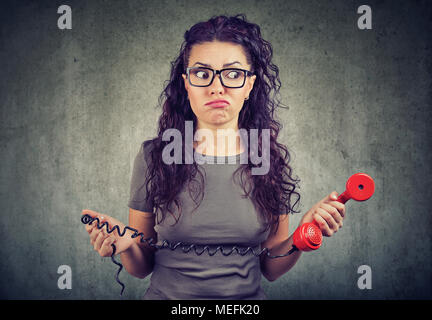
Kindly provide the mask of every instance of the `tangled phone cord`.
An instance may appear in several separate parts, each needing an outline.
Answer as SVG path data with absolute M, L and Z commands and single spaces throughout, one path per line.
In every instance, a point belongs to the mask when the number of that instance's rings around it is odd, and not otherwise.
M 287 256 L 298 250 L 294 245 L 287 253 L 279 255 L 270 255 L 269 248 L 264 248 L 258 253 L 255 252 L 252 247 L 246 247 L 245 251 L 240 251 L 239 246 L 234 246 L 225 253 L 223 246 L 219 246 L 212 252 L 210 251 L 210 247 L 206 245 L 202 250 L 198 249 L 196 244 L 190 244 L 190 245 L 180 242 L 173 244 L 166 240 L 163 241 L 162 245 L 155 244 L 153 238 L 144 238 L 144 234 L 133 228 L 126 226 L 121 233 L 120 228 L 117 224 L 110 230 L 107 222 L 104 222 L 101 226 L 99 218 L 94 218 L 87 214 L 85 214 L 80 218 L 82 223 L 91 225 L 96 219 L 98 230 L 106 226 L 106 230 L 110 235 L 115 229 L 122 238 L 125 234 L 127 229 L 128 229 L 135 233 L 130 237 L 133 238 L 140 237 L 140 242 L 146 242 L 148 245 L 157 249 L 163 249 L 167 248 L 174 251 L 180 246 L 185 254 L 193 250 L 198 255 L 202 255 L 206 250 L 209 256 L 213 256 L 219 251 L 225 256 L 231 255 L 234 251 L 243 256 L 250 252 L 257 257 L 261 256 L 265 252 L 268 258 L 278 258 Z M 116 274 L 116 280 L 122 287 L 121 294 L 122 296 L 125 286 L 119 279 L 119 275 L 123 267 L 121 263 L 117 262 L 114 258 L 116 251 L 116 246 L 112 243 L 113 250 L 111 257 L 112 262 L 118 266 L 119 268 Z

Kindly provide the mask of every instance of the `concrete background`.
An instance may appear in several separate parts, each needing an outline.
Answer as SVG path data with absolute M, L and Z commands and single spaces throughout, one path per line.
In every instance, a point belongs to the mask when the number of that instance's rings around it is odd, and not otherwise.
M 275 282 L 261 281 L 269 299 L 432 299 L 431 182 L 431 58 L 431 2 L 427 1 L 158 1 L 61 1 L 1 1 L 0 74 L 0 102 L 1 114 L 0 149 L 1 160 L 0 179 L 1 224 L 0 237 L 0 294 L 2 299 L 141 299 L 149 281 L 133 278 L 124 269 L 120 276 L 127 286 L 123 297 L 119 297 L 120 287 L 113 278 L 118 268 L 107 258 L 101 258 L 92 249 L 80 217 L 81 209 L 88 208 L 111 215 L 127 223 L 129 187 L 132 164 L 141 142 L 155 136 L 158 116 L 157 99 L 168 76 L 171 61 L 177 56 L 185 29 L 214 15 L 245 13 L 249 20 L 261 25 L 263 37 L 274 45 L 274 61 L 280 68 L 282 100 L 290 109 L 277 112 L 283 127 L 280 139 L 292 151 L 294 172 L 301 180 L 302 214 L 333 190 L 343 192 L 348 177 L 357 172 L 366 172 L 375 179 L 377 193 L 366 203 L 348 202 L 344 227 L 334 237 L 326 238 L 320 251 L 304 254 L 293 269 Z M 359 30 L 357 8 L 363 4 L 372 6 L 373 30 Z M 72 7 L 72 30 L 59 30 L 57 8 L 64 3 Z M 69 265 L 72 270 L 72 290 L 60 290 L 57 286 L 59 265 Z M 372 290 L 359 290 L 357 268 L 368 264 L 372 271 Z M 290 230 L 294 231 L 300 219 L 300 214 L 292 216 Z

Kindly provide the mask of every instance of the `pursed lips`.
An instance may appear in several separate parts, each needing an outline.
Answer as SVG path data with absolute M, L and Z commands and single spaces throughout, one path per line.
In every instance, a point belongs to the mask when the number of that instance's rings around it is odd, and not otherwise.
M 228 101 L 224 100 L 213 100 L 215 101 L 211 101 L 205 104 L 207 106 L 209 106 L 213 108 L 221 108 L 225 107 L 229 105 Z

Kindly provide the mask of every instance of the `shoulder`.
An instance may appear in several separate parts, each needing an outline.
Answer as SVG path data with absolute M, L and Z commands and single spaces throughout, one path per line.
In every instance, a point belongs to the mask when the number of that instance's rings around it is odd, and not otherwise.
M 154 148 L 156 141 L 157 138 L 153 138 L 153 139 L 144 140 L 141 145 L 144 148 L 149 150 L 150 151 Z
M 136 154 L 134 161 L 134 168 L 142 172 L 146 170 L 152 162 L 152 158 L 151 155 L 154 148 L 154 140 L 156 139 L 148 139 L 150 140 L 145 140 L 141 143 L 138 151 Z
M 138 156 L 146 158 L 145 159 L 147 163 L 151 158 L 150 156 L 155 147 L 156 139 L 155 137 L 154 139 L 152 139 L 144 140 L 141 144 L 139 151 Z
M 148 153 L 152 151 L 155 146 L 156 140 L 156 138 L 152 139 L 144 140 L 141 144 L 141 149 L 139 150 L 145 153 Z

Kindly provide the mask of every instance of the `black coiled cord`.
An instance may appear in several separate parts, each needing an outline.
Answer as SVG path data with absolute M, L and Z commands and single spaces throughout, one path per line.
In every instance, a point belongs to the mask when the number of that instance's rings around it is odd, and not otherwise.
M 106 230 L 110 235 L 115 229 L 122 238 L 125 234 L 127 229 L 128 229 L 135 233 L 130 237 L 133 238 L 140 237 L 140 242 L 144 242 L 158 250 L 167 248 L 175 251 L 180 246 L 185 254 L 193 250 L 198 255 L 202 255 L 206 250 L 209 256 L 213 256 L 219 251 L 225 256 L 231 255 L 234 251 L 243 256 L 250 252 L 257 257 L 261 255 L 265 252 L 268 258 L 278 258 L 287 256 L 298 250 L 294 245 L 287 253 L 279 255 L 270 255 L 269 248 L 264 248 L 258 253 L 255 252 L 252 247 L 248 247 L 242 252 L 238 246 L 233 246 L 231 250 L 225 251 L 223 247 L 219 246 L 212 252 L 210 251 L 210 247 L 206 245 L 202 250 L 198 249 L 196 244 L 190 244 L 190 245 L 180 242 L 173 244 L 166 240 L 163 241 L 162 245 L 155 244 L 153 238 L 144 238 L 144 234 L 133 228 L 126 226 L 121 233 L 120 228 L 117 224 L 110 230 L 107 221 L 100 225 L 100 220 L 96 217 L 94 218 L 87 214 L 81 216 L 82 223 L 91 225 L 96 219 L 98 230 L 106 226 Z M 121 263 L 117 262 L 114 258 L 116 251 L 116 246 L 112 243 L 113 250 L 111 257 L 112 262 L 118 266 L 119 268 L 116 274 L 116 280 L 122 287 L 121 294 L 122 296 L 125 286 L 119 279 L 119 275 L 123 267 Z

